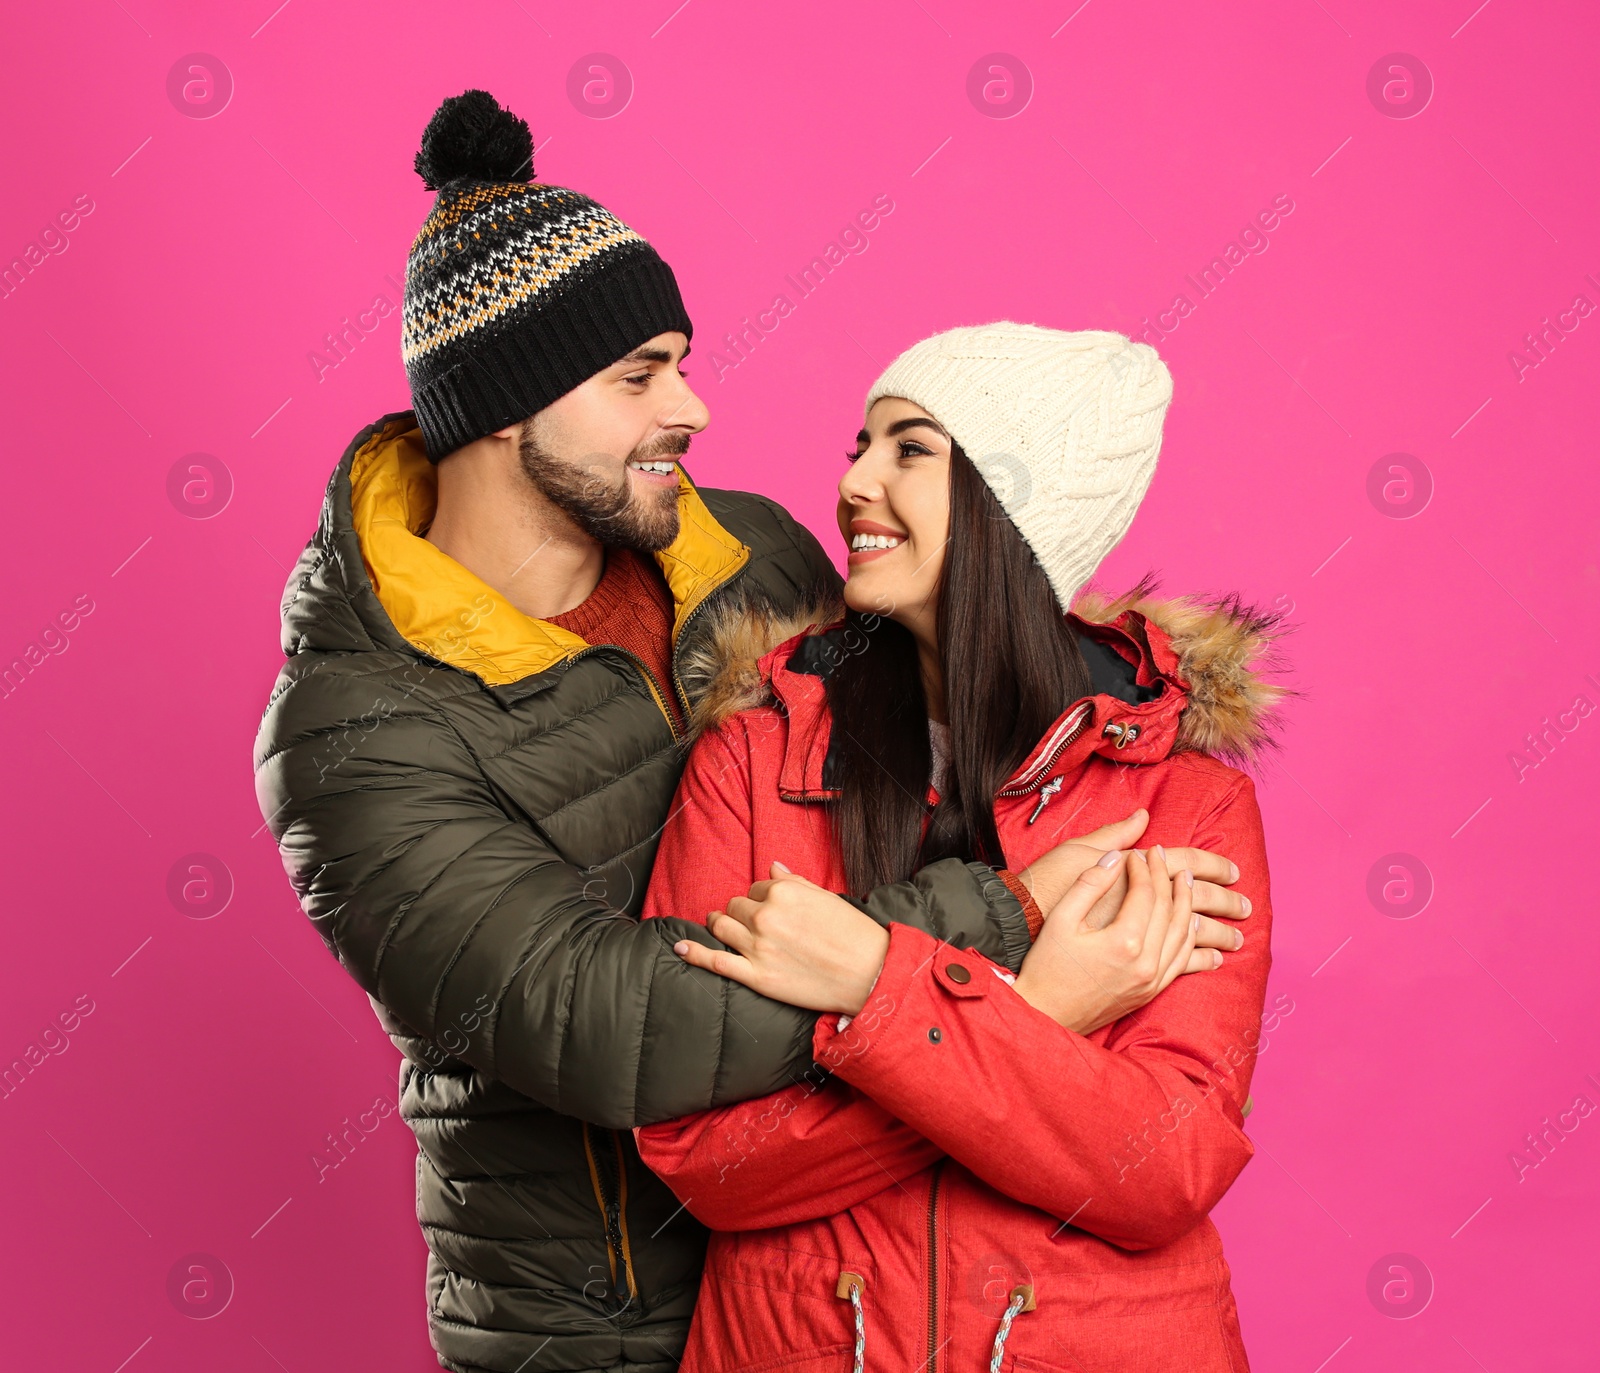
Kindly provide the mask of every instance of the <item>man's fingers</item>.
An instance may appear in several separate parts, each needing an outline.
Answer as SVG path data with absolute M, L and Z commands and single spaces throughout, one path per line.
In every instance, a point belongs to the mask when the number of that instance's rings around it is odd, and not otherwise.
M 1197 947 L 1231 951 L 1241 948 L 1244 941 L 1244 935 L 1230 923 L 1223 923 L 1202 914 L 1199 924 L 1199 929 L 1195 943 Z
M 1202 881 L 1212 882 L 1223 886 L 1230 885 L 1238 880 L 1238 867 L 1227 857 L 1204 849 L 1189 847 L 1175 847 L 1167 850 L 1169 866 L 1174 873 L 1186 868 L 1194 874 L 1197 885 Z
M 1066 842 L 1086 845 L 1105 850 L 1119 850 L 1131 848 L 1147 827 L 1150 814 L 1145 808 L 1140 808 L 1127 817 L 1103 826 L 1087 834 L 1075 837 Z
M 1196 947 L 1190 951 L 1186 965 L 1181 969 L 1181 973 L 1190 973 L 1212 971 L 1221 966 L 1223 955 L 1214 949 Z
M 1192 909 L 1193 875 L 1186 869 L 1178 869 L 1169 884 L 1171 892 L 1171 921 L 1168 934 L 1168 942 L 1164 949 L 1164 962 L 1158 985 L 1158 992 L 1165 989 L 1185 969 L 1193 949 L 1199 922 Z
M 1231 920 L 1243 920 L 1249 918 L 1252 912 L 1248 898 L 1241 893 L 1224 886 L 1197 879 L 1194 891 L 1195 909 L 1214 917 Z

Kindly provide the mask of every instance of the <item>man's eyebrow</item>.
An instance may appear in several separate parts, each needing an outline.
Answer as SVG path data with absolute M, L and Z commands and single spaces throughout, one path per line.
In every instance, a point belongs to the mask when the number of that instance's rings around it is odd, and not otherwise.
M 619 360 L 619 364 L 644 362 L 663 363 L 669 363 L 673 360 L 673 356 L 669 350 L 659 348 L 641 347 L 634 350 Z

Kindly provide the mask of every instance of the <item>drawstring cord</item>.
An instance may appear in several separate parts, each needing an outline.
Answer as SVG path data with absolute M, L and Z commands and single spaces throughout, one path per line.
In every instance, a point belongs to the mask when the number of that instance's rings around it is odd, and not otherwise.
M 865 1325 L 862 1297 L 865 1280 L 857 1273 L 846 1271 L 840 1273 L 835 1293 L 840 1299 L 848 1298 L 852 1305 L 855 1331 L 853 1373 L 864 1373 Z M 997 1333 L 989 1366 L 989 1373 L 999 1373 L 1006 1342 L 1016 1316 L 1020 1313 L 1035 1310 L 1034 1288 L 1026 1285 L 1020 1285 L 1012 1290 L 1008 1306 L 1003 1316 Z
M 853 1307 L 855 1334 L 853 1373 L 864 1373 L 865 1322 L 861 1294 L 865 1283 L 859 1274 L 846 1271 L 841 1273 L 836 1289 L 836 1295 L 842 1298 L 848 1297 Z
M 1010 1302 L 1003 1316 L 994 1344 L 988 1373 L 999 1373 L 1006 1341 L 1015 1318 L 1020 1312 L 1033 1310 L 1035 1306 L 1033 1290 L 1030 1286 L 1019 1286 L 1012 1290 Z

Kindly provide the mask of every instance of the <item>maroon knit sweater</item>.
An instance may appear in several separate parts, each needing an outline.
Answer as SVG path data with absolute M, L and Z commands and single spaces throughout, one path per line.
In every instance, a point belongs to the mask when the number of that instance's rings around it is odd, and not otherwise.
M 607 548 L 604 575 L 588 598 L 570 611 L 549 618 L 550 622 L 580 636 L 589 644 L 612 644 L 638 656 L 657 680 L 663 698 L 680 733 L 684 723 L 672 682 L 671 633 L 675 607 L 673 597 L 655 560 L 627 549 Z

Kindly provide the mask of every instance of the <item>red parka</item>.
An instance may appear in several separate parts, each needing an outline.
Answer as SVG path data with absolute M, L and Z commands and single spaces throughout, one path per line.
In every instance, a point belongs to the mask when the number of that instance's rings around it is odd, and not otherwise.
M 1218 1233 L 1207 1216 L 1253 1153 L 1241 1126 L 1263 1013 L 1272 913 L 1260 815 L 1251 779 L 1214 755 L 1243 759 L 1270 736 L 1272 703 L 1280 693 L 1251 670 L 1275 630 L 1274 618 L 1239 606 L 1136 600 L 1134 610 L 1081 600 L 1071 618 L 1094 674 L 1094 692 L 1065 711 L 1001 791 L 994 812 L 1008 864 L 1018 870 L 1057 843 L 1146 807 L 1152 817 L 1139 845 L 1198 846 L 1232 857 L 1254 912 L 1219 970 L 1181 976 L 1148 1006 L 1084 1037 L 1026 1004 L 1000 966 L 906 926 L 892 925 L 887 959 L 866 1007 L 840 1031 L 838 1015 L 819 1020 L 812 1078 L 773 1096 L 639 1130 L 642 1157 L 713 1232 L 684 1373 L 847 1370 L 860 1358 L 872 1373 L 998 1369 L 1100 1373 L 1238 1373 L 1248 1367 Z M 852 646 L 841 627 L 786 642 L 757 664 L 729 662 L 722 717 L 697 740 L 662 839 L 644 915 L 709 913 L 766 876 L 774 859 L 834 891 L 845 890 L 823 782 L 829 735 L 822 673 Z

